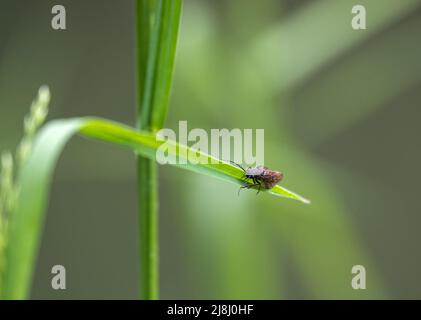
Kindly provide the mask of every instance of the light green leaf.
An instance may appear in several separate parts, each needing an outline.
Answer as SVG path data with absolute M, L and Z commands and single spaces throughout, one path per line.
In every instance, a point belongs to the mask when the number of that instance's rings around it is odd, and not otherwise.
M 180 17 L 182 4 L 182 0 L 161 0 L 152 2 L 140 0 L 137 5 L 138 15 L 138 62 L 139 112 L 139 121 L 138 126 L 145 129 L 152 129 L 151 131 L 162 128 L 165 121 L 169 103 L 170 92 L 173 73 L 176 47 L 177 43 Z
M 4 276 L 4 286 L 0 296 L 9 299 L 23 299 L 27 297 L 32 275 L 34 263 L 43 224 L 51 180 L 56 162 L 65 144 L 73 134 L 79 133 L 84 136 L 124 146 L 147 158 L 155 160 L 157 149 L 164 143 L 172 144 L 175 148 L 174 156 L 188 157 L 189 152 L 199 153 L 198 151 L 172 141 L 160 141 L 151 133 L 137 131 L 127 126 L 111 121 L 95 118 L 78 118 L 72 119 L 51 121 L 40 131 L 35 140 L 33 150 L 19 178 L 20 193 L 17 207 L 11 220 L 9 243 L 6 254 L 7 267 Z M 204 153 L 200 153 L 209 163 L 196 165 L 189 163 L 182 165 L 176 165 L 182 168 L 237 184 L 244 184 L 243 177 L 243 171 L 232 164 L 224 162 Z M 267 193 L 308 203 L 307 199 L 280 186 L 277 186 Z M 211 163 L 212 159 L 215 163 Z

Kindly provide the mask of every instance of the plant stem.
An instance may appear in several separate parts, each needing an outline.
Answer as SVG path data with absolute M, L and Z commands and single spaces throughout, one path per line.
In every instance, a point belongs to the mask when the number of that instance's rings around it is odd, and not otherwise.
M 159 253 L 158 224 L 157 185 L 157 169 L 155 161 L 145 158 L 139 156 L 137 160 L 138 178 L 138 200 L 139 212 L 138 217 L 139 221 L 140 251 L 141 270 L 140 271 L 140 294 L 142 299 L 151 300 L 158 299 L 159 295 Z
M 140 298 L 147 300 L 158 299 L 159 295 L 159 277 L 158 273 L 159 267 L 158 221 L 157 194 L 157 172 L 156 164 L 149 159 L 137 155 L 138 224 L 139 236 L 140 278 Z M 151 34 L 151 2 L 143 0 L 138 0 L 137 5 L 138 23 L 137 27 L 138 37 L 138 75 L 139 95 L 137 125 L 139 129 L 148 130 L 150 127 L 150 112 L 153 81 L 148 81 L 153 73 L 153 69 L 154 61 L 151 61 L 156 49 L 150 42 Z
M 138 106 L 137 125 L 138 129 L 154 132 L 163 127 L 168 107 L 180 15 L 181 7 L 181 0 L 137 0 L 137 32 L 138 50 L 137 54 L 138 70 Z M 152 160 L 137 156 L 138 202 L 138 206 L 140 264 L 140 293 L 142 299 L 159 299 L 159 267 L 158 202 L 158 176 L 156 163 Z
M 140 287 L 140 298 L 147 300 L 158 299 L 159 294 L 158 289 L 159 285 L 158 272 L 159 267 L 158 234 L 158 221 L 157 194 L 156 167 L 150 160 L 137 155 L 138 220 L 140 271 L 139 275 Z M 139 94 L 137 122 L 137 128 L 146 130 L 149 129 L 150 98 L 152 94 L 151 85 L 151 81 L 147 81 L 147 74 L 154 71 L 147 65 L 150 65 L 151 46 L 150 42 L 151 22 L 151 1 L 137 0 L 137 24 L 138 46 L 138 78 Z

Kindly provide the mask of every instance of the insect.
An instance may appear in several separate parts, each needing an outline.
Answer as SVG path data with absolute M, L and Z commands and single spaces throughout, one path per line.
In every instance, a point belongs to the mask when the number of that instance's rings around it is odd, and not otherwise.
M 268 168 L 263 166 L 251 167 L 245 169 L 240 165 L 236 163 L 231 161 L 234 164 L 244 171 L 244 175 L 243 178 L 246 183 L 247 179 L 251 179 L 253 183 L 248 183 L 240 187 L 238 193 L 244 188 L 249 189 L 253 187 L 258 187 L 257 195 L 263 186 L 264 189 L 271 189 L 279 182 L 284 178 L 284 174 L 281 172 L 274 171 Z

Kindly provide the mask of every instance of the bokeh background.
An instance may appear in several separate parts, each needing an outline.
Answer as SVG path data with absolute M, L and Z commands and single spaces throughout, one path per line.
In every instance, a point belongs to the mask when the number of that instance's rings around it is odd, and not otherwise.
M 421 110 L 421 0 L 248 0 L 186 0 L 184 4 L 171 105 L 167 127 L 177 129 L 179 120 L 187 120 L 190 128 L 265 128 L 265 161 L 269 167 L 283 171 L 286 176 L 283 185 L 311 199 L 310 206 L 262 194 L 243 192 L 238 198 L 236 186 L 171 167 L 160 167 L 160 189 L 161 297 L 165 299 L 202 299 L 249 298 L 264 299 L 421 298 L 421 250 L 419 185 L 421 178 L 420 122 Z M 50 119 L 88 115 L 100 116 L 135 125 L 135 1 L 89 0 L 61 0 L 67 11 L 67 31 L 55 31 L 50 27 L 52 6 L 58 1 L 0 0 L 0 149 L 14 149 L 22 134 L 22 121 L 39 86 L 48 83 L 52 92 Z M 79 298 L 138 298 L 135 157 L 124 149 L 75 137 L 65 149 L 56 171 L 31 297 L 60 299 Z M 67 290 L 58 292 L 51 289 L 51 266 L 63 264 L 67 272 Z M 356 31 L 351 28 L 351 7 L 361 3 L 367 8 L 367 30 Z M 367 289 L 356 291 L 351 288 L 352 265 L 365 265 L 367 272 Z

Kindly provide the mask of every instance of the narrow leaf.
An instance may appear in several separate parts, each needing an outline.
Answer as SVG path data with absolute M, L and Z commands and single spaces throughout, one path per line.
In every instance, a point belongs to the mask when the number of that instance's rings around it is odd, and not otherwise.
M 4 292 L 0 293 L 3 298 L 10 299 L 23 299 L 27 297 L 32 275 L 35 258 L 39 244 L 53 171 L 58 158 L 65 144 L 74 134 L 79 133 L 84 136 L 124 146 L 149 159 L 155 160 L 157 149 L 164 143 L 172 144 L 175 148 L 174 156 L 179 156 L 187 160 L 188 153 L 198 151 L 172 141 L 160 141 L 151 133 L 137 131 L 127 126 L 111 121 L 95 118 L 74 118 L 76 119 L 58 120 L 52 121 L 45 125 L 35 139 L 33 150 L 19 178 L 20 192 L 17 206 L 11 220 L 9 244 L 7 250 L 7 264 L 4 279 Z M 182 168 L 237 184 L 243 184 L 242 170 L 231 164 L 224 162 L 204 153 L 199 154 L 209 160 L 209 164 L 192 164 L 176 165 Z M 280 186 L 277 186 L 267 193 L 308 203 L 308 200 Z M 211 160 L 217 163 L 212 165 Z M 236 192 L 232 197 L 237 197 Z

